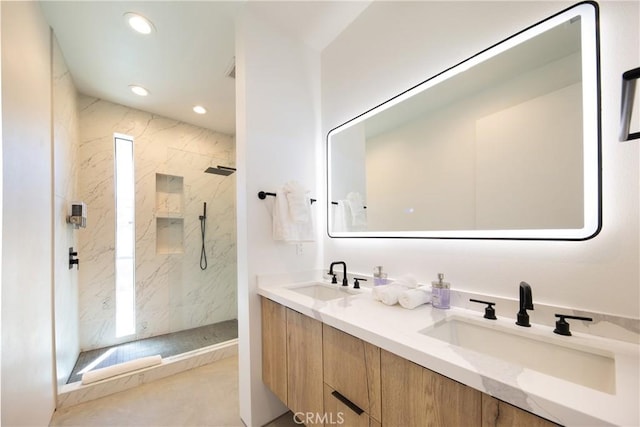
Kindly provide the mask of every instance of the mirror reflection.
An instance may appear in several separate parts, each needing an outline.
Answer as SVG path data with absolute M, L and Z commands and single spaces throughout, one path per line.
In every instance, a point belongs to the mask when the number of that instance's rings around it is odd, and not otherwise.
M 436 76 L 359 117 L 331 131 L 328 137 L 329 193 L 329 232 L 332 237 L 398 236 L 407 237 L 555 238 L 587 238 L 599 229 L 597 85 L 597 60 L 595 50 L 595 5 L 581 4 L 549 19 Z

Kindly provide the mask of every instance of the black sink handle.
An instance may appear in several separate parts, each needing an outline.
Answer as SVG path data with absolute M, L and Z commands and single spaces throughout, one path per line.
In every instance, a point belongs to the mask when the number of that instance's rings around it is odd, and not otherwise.
M 586 321 L 593 321 L 593 319 L 589 317 L 576 316 L 563 314 L 556 314 L 554 315 L 560 319 L 556 321 L 556 327 L 553 332 L 560 335 L 567 336 L 571 336 L 570 325 L 565 319 L 572 319 Z
M 487 319 L 494 320 L 498 319 L 497 318 L 495 314 L 495 309 L 492 307 L 496 304 L 495 302 L 491 302 L 474 299 L 470 299 L 469 301 L 483 304 L 487 304 L 487 306 L 485 309 L 485 313 L 483 317 Z
M 367 279 L 363 278 L 356 278 L 358 277 L 354 278 L 354 289 L 360 289 L 360 285 L 359 281 L 367 281 Z

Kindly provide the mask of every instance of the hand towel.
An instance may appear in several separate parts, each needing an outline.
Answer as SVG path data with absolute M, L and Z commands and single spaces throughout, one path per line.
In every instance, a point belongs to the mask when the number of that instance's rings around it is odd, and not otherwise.
M 347 196 L 347 200 L 349 201 L 349 205 L 351 212 L 351 222 L 353 231 L 362 231 L 366 230 L 367 225 L 366 210 L 365 210 L 363 197 L 357 192 L 350 192 Z
M 273 227 L 273 236 L 274 240 L 292 243 L 310 242 L 315 240 L 315 236 L 313 222 L 313 216 L 310 207 L 310 199 L 305 195 L 308 206 L 308 215 L 306 221 L 301 221 L 302 215 L 298 216 L 299 222 L 293 219 L 291 212 L 301 208 L 298 201 L 292 202 L 299 205 L 290 209 L 288 193 L 287 189 L 292 187 L 284 186 L 277 191 L 274 204 L 272 229 Z
M 432 296 L 430 287 L 426 286 L 419 286 L 419 287 L 402 292 L 398 298 L 398 301 L 401 306 L 407 309 L 413 309 L 423 304 L 427 304 L 431 302 L 431 296 Z
M 309 221 L 311 213 L 310 206 L 310 199 L 304 188 L 296 181 L 290 181 L 283 186 L 284 194 L 287 199 L 289 214 L 292 221 L 298 223 L 304 223 Z
M 158 365 L 162 363 L 162 359 L 160 355 L 154 355 L 133 360 L 114 365 L 85 372 L 82 377 L 82 384 L 88 384 L 108 378 L 141 369 L 152 366 Z
M 408 289 L 407 287 L 402 285 L 396 284 L 390 284 L 390 285 L 374 287 L 372 293 L 374 299 L 378 300 L 387 305 L 394 305 L 398 302 L 400 295 Z
M 408 288 L 416 288 L 418 287 L 418 283 L 416 279 L 410 274 L 405 274 L 394 280 L 392 284 L 395 284 L 402 285 Z
M 399 298 L 401 294 L 407 291 L 418 287 L 417 281 L 411 274 L 406 274 L 396 279 L 390 284 L 382 286 L 374 286 L 372 290 L 372 295 L 374 299 L 382 302 L 387 305 L 394 305 L 399 302 Z
M 332 205 L 333 209 L 333 226 L 332 231 L 337 232 L 343 232 L 350 231 L 350 216 L 351 214 L 348 206 L 349 202 L 345 200 L 339 200 L 337 205 Z

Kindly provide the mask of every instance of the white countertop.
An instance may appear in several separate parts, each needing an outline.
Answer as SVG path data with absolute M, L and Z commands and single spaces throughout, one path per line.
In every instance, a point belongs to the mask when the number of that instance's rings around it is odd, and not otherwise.
M 531 328 L 524 328 L 515 325 L 515 320 L 499 316 L 499 320 L 486 320 L 476 311 L 453 307 L 448 310 L 438 310 L 426 304 L 410 311 L 398 305 L 386 306 L 372 297 L 370 288 L 359 294 L 329 301 L 319 301 L 289 289 L 294 283 L 259 284 L 258 293 L 274 301 L 366 341 L 457 381 L 557 423 L 568 426 L 609 425 L 640 426 L 639 394 L 640 374 L 640 355 L 638 346 L 631 343 L 574 332 L 572 337 L 562 337 L 553 333 L 553 327 L 533 324 Z M 547 333 L 551 339 L 571 340 L 604 349 L 615 358 L 615 393 L 611 394 L 551 376 L 447 343 L 419 332 L 452 315 L 513 329 L 522 335 L 523 328 L 534 334 Z M 534 357 L 546 357 L 543 353 Z

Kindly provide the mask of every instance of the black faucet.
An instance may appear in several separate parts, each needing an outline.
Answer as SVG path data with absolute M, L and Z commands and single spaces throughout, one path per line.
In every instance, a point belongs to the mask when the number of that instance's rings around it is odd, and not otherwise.
M 347 271 L 347 267 L 345 262 L 344 261 L 341 261 L 337 262 L 332 262 L 330 265 L 329 274 L 334 276 L 334 280 L 335 278 L 335 274 L 333 270 L 334 265 L 340 265 L 340 263 L 343 267 L 343 275 L 342 286 L 348 286 Z
M 520 326 L 526 327 L 530 327 L 529 316 L 526 309 L 533 310 L 534 308 L 532 300 L 532 294 L 530 285 L 525 282 L 521 282 L 519 286 L 519 311 L 517 315 L 517 319 L 516 324 Z

